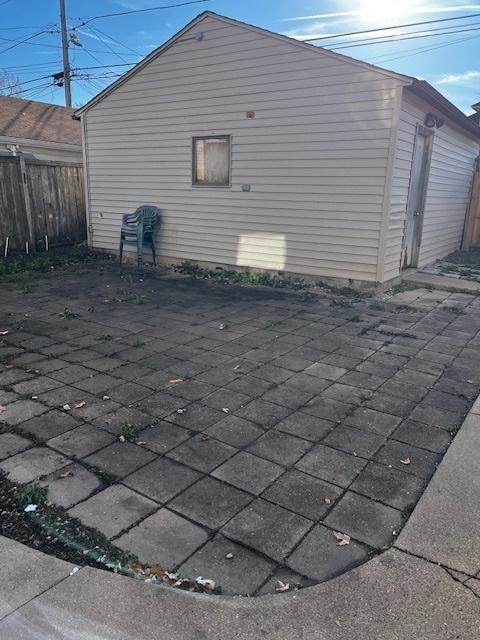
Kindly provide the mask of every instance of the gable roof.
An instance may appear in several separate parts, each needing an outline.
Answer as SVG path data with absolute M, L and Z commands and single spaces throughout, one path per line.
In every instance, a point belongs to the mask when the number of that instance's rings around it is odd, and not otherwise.
M 84 113 L 125 82 L 178 41 L 184 34 L 198 25 L 203 20 L 208 17 L 274 38 L 292 45 L 316 52 L 318 54 L 349 63 L 360 68 L 370 70 L 402 82 L 420 97 L 434 105 L 438 110 L 451 119 L 459 126 L 480 140 L 480 128 L 476 125 L 462 112 L 426 81 L 419 80 L 414 77 L 394 72 L 338 53 L 333 51 L 274 32 L 209 11 L 205 11 L 197 16 L 181 30 L 162 45 L 154 50 L 132 68 L 94 97 L 74 113 L 74 117 L 78 118 Z
M 19 138 L 67 144 L 81 145 L 81 128 L 79 122 L 73 118 L 74 109 L 56 105 L 8 96 L 0 96 L 0 136 L 9 136 L 13 138 Z

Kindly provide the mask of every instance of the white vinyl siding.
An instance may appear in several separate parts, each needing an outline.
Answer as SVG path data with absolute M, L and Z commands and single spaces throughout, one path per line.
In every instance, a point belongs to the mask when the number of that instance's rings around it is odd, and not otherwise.
M 86 111 L 89 202 L 93 247 L 116 250 L 122 215 L 145 203 L 158 205 L 164 213 L 157 243 L 161 261 L 181 259 L 375 282 L 395 94 L 400 81 L 384 74 L 207 16 L 163 53 Z M 192 186 L 192 137 L 231 135 L 231 189 Z M 255 118 L 246 118 L 246 112 L 255 112 Z M 200 42 L 192 34 L 203 32 Z M 250 192 L 241 189 L 250 184 Z
M 460 248 L 466 211 L 468 206 L 474 161 L 478 154 L 478 143 L 443 118 L 444 122 L 443 127 L 433 129 L 434 133 L 431 163 L 425 204 L 423 231 L 419 259 L 420 268 Z M 435 110 L 425 102 L 412 95 L 407 88 L 404 92 L 398 135 L 395 166 L 392 186 L 391 207 L 389 231 L 385 261 L 385 281 L 399 274 L 411 168 L 416 128 L 417 124 L 423 124 L 426 114 Z

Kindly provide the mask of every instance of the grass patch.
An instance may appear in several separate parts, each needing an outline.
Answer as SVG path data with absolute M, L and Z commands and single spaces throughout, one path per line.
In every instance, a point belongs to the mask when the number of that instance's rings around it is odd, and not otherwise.
M 46 487 L 37 483 L 33 483 L 28 485 L 23 485 L 18 488 L 16 494 L 20 507 L 24 508 L 30 504 L 34 504 L 39 505 L 43 503 L 47 500 L 47 495 L 48 491 Z
M 146 343 L 139 338 L 137 338 L 133 341 L 132 346 L 135 348 L 140 348 L 144 346 L 145 346 Z
M 53 251 L 39 255 L 18 256 L 14 255 L 0 260 L 0 276 L 28 272 L 46 272 L 56 268 L 79 263 L 89 263 L 101 260 L 112 259 L 108 254 L 100 253 L 81 248 L 75 248 L 64 251 Z
M 104 334 L 96 337 L 96 340 L 100 342 L 108 342 L 113 340 L 113 336 L 112 336 L 108 334 Z
M 63 312 L 59 314 L 59 317 L 63 319 L 68 319 L 66 320 L 74 319 L 80 316 L 81 315 L 68 308 L 65 308 Z
M 124 424 L 121 429 L 121 437 L 126 441 L 131 442 L 135 441 L 136 438 L 138 434 L 138 428 L 132 425 L 128 424 Z
M 393 286 L 391 291 L 395 294 L 411 291 L 418 289 L 419 287 L 418 285 L 412 282 L 407 281 L 403 281 L 398 284 Z

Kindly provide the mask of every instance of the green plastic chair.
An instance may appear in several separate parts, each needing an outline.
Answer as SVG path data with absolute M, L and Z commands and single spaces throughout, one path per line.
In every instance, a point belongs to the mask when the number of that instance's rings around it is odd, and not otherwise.
M 133 213 L 123 215 L 120 236 L 120 264 L 122 263 L 124 243 L 136 244 L 137 248 L 137 262 L 140 267 L 143 263 L 143 245 L 148 243 L 151 247 L 153 259 L 153 263 L 156 264 L 156 258 L 154 234 L 160 219 L 160 209 L 151 205 L 142 205 Z

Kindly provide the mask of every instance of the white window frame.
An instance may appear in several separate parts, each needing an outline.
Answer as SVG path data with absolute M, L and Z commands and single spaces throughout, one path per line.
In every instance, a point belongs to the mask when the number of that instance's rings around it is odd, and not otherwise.
M 232 164 L 231 160 L 232 148 L 232 136 L 228 134 L 223 134 L 221 135 L 216 135 L 194 136 L 192 138 L 192 187 L 199 188 L 203 188 L 226 189 L 231 188 L 231 170 Z M 196 151 L 197 147 L 196 145 L 197 141 L 206 140 L 211 140 L 213 139 L 217 140 L 220 139 L 228 141 L 228 183 L 202 183 L 196 182 Z

